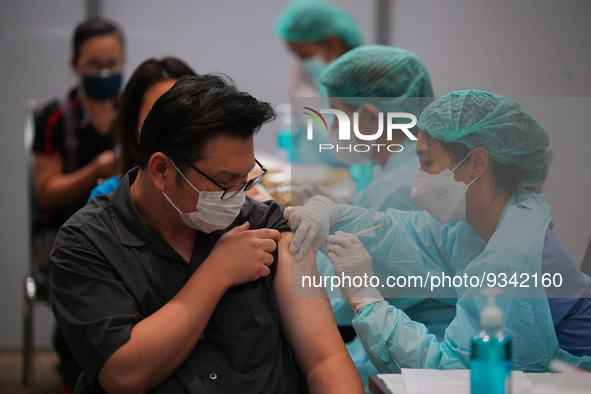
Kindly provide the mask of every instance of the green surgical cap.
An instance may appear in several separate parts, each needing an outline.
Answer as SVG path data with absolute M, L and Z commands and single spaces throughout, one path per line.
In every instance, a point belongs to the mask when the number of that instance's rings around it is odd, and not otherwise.
M 287 41 L 304 42 L 316 42 L 321 41 L 332 35 L 339 37 L 349 48 L 354 48 L 361 45 L 362 39 L 360 31 L 356 23 L 350 15 L 343 9 L 335 5 L 318 0 L 296 0 L 287 5 L 282 11 L 275 22 L 275 29 L 278 36 Z
M 321 74 L 318 81 L 327 89 L 328 94 L 350 104 L 359 105 L 368 102 L 374 105 L 381 111 L 391 111 L 395 108 L 403 108 L 402 101 L 393 98 L 428 97 L 433 97 L 433 91 L 427 69 L 419 57 L 412 52 L 405 49 L 379 45 L 369 45 L 356 48 L 344 54 L 329 65 Z M 375 100 L 362 99 L 367 97 L 380 98 Z
M 491 158 L 504 164 L 514 163 L 523 173 L 522 187 L 532 187 L 541 184 L 547 175 L 548 167 L 548 152 L 549 138 L 547 132 L 535 118 L 516 101 L 494 94 L 477 90 L 467 90 L 452 92 L 432 102 L 424 111 L 418 121 L 418 127 L 434 138 L 448 143 L 461 143 L 472 149 L 479 146 L 487 149 Z

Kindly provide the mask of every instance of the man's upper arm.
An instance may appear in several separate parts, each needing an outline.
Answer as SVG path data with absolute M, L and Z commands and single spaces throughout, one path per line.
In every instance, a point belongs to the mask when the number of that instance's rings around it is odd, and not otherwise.
M 291 240 L 291 232 L 282 233 L 278 248 L 278 266 L 273 285 L 274 291 L 278 306 L 281 325 L 284 334 L 304 373 L 306 373 L 313 364 L 326 358 L 336 355 L 349 356 L 336 326 L 330 305 L 323 288 L 305 288 L 305 293 L 296 298 L 292 297 L 292 287 L 302 287 L 302 276 L 309 275 L 318 275 L 316 264 L 315 254 L 310 249 L 302 261 L 297 262 L 291 259 L 289 248 Z M 307 298 L 300 297 L 304 294 Z

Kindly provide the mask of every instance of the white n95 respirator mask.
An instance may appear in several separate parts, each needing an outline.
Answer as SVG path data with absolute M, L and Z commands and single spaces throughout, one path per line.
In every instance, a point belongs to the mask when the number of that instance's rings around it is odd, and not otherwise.
M 225 200 L 220 200 L 225 191 L 211 192 L 213 191 L 199 191 L 184 175 L 173 162 L 177 171 L 183 178 L 199 195 L 199 199 L 196 205 L 196 211 L 188 213 L 183 213 L 171 200 L 164 191 L 163 194 L 173 207 L 178 211 L 181 218 L 188 227 L 207 233 L 224 229 L 231 225 L 238 215 L 245 201 L 245 190 L 239 192 L 232 198 Z
M 442 224 L 459 221 L 466 220 L 466 193 L 470 185 L 479 178 L 476 178 L 467 185 L 461 181 L 455 181 L 454 172 L 470 154 L 471 152 L 452 170 L 446 169 L 438 174 L 430 174 L 421 170 L 416 170 L 410 197 L 422 207 L 427 212 Z

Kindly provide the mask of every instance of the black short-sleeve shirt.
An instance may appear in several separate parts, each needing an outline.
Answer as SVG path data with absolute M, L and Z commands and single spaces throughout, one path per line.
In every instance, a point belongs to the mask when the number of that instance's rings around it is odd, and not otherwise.
M 268 228 L 290 231 L 283 217 L 283 206 L 273 201 L 259 203 L 247 197 L 238 217 L 228 229 L 207 234 L 198 232 L 190 263 L 186 263 L 164 239 L 144 222 L 131 200 L 130 186 L 138 172 L 136 168 L 126 175 L 112 194 L 97 197 L 65 223 L 60 230 L 50 259 L 52 274 L 51 280 L 54 314 L 83 371 L 76 387 L 76 393 L 104 393 L 96 379 L 103 364 L 118 348 L 128 341 L 133 326 L 165 305 L 183 286 L 208 255 L 222 234 L 249 220 L 251 229 Z M 152 392 L 159 393 L 292 393 L 299 392 L 292 358 L 280 330 L 277 307 L 272 289 L 277 262 L 276 250 L 270 276 L 253 282 L 231 288 L 222 297 L 196 346 L 178 370 Z

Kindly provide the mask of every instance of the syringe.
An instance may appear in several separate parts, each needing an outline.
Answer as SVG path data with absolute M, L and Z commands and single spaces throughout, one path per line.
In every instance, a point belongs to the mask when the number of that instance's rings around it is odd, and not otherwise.
M 369 232 L 382 227 L 382 225 L 380 224 L 376 226 L 368 229 L 363 230 L 353 235 L 359 237 L 357 236 L 363 235 Z
M 376 226 L 368 229 L 366 229 L 354 234 L 353 235 L 357 237 L 365 234 L 376 229 L 381 228 L 382 228 L 382 225 L 380 224 Z M 327 248 L 329 246 L 327 245 L 323 246 L 318 250 L 323 250 Z

